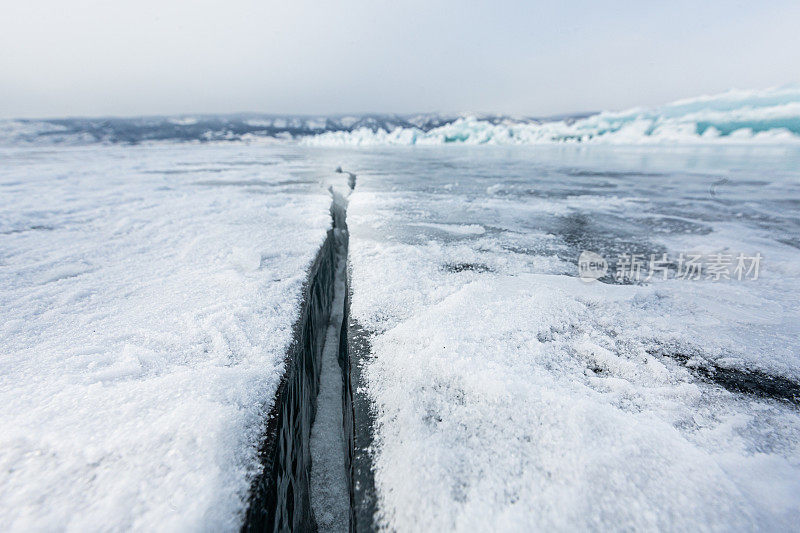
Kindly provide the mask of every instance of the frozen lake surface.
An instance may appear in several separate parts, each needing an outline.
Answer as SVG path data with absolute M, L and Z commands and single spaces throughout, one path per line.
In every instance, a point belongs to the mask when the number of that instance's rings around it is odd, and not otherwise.
M 370 333 L 371 354 L 362 369 L 377 419 L 375 465 L 379 523 L 393 530 L 669 529 L 790 529 L 800 517 L 800 421 L 797 384 L 800 377 L 800 249 L 800 178 L 797 149 L 569 147 L 450 149 L 372 151 L 343 157 L 360 178 L 348 212 L 351 235 L 352 318 Z M 609 274 L 590 284 L 578 278 L 577 259 L 583 250 L 598 253 L 609 261 Z M 736 257 L 751 258 L 761 255 L 759 276 L 735 276 Z M 641 277 L 615 274 L 633 254 L 642 259 Z M 701 273 L 682 277 L 689 269 L 677 258 L 703 254 Z M 715 254 L 729 255 L 731 280 L 717 274 Z M 651 255 L 668 261 L 647 281 Z
M 296 154 L 233 146 L 89 147 L 41 149 L 8 148 L 0 152 L 0 404 L 0 515 L 6 530 L 96 530 L 238 530 L 257 465 L 256 453 L 299 309 L 302 283 L 330 225 L 330 197 L 321 178 L 331 173 Z
M 800 424 L 796 383 L 800 382 L 800 148 L 779 146 L 655 147 L 596 146 L 325 148 L 288 145 L 262 146 L 231 143 L 2 148 L 0 152 L 0 448 L 0 515 L 10 530 L 35 529 L 238 530 L 257 465 L 257 445 L 282 369 L 308 267 L 330 228 L 328 185 L 343 185 L 345 176 L 330 173 L 338 165 L 358 173 L 358 185 L 349 200 L 351 317 L 367 332 L 371 351 L 363 363 L 365 390 L 376 416 L 374 461 L 379 524 L 395 530 L 664 529 L 789 529 L 800 520 Z M 578 258 L 586 250 L 606 258 L 608 271 L 595 282 L 579 279 Z M 700 270 L 690 270 L 686 261 L 699 255 Z

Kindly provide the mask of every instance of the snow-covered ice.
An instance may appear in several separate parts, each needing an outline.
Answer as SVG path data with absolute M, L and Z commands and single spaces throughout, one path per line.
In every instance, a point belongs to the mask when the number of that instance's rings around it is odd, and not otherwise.
M 345 175 L 331 172 L 338 165 L 358 173 L 358 186 L 349 201 L 351 316 L 368 334 L 371 353 L 360 369 L 376 415 L 374 460 L 379 524 L 391 530 L 668 529 L 791 529 L 800 518 L 800 415 L 796 404 L 778 395 L 743 393 L 748 377 L 775 376 L 778 388 L 800 383 L 800 150 L 794 145 L 797 91 L 787 89 L 695 99 L 661 108 L 554 123 L 413 119 L 397 135 L 451 146 L 344 148 L 249 144 L 236 121 L 183 117 L 164 127 L 164 120 L 15 123 L 0 141 L 0 160 L 0 514 L 8 530 L 237 530 L 257 465 L 257 446 L 299 310 L 302 283 L 331 223 L 329 184 L 344 185 Z M 585 282 L 578 278 L 577 257 L 588 249 L 614 262 L 621 254 L 762 254 L 758 280 L 654 279 L 639 283 Z M 604 146 L 601 141 L 637 144 L 679 139 L 723 141 L 705 146 Z M 543 146 L 453 146 L 458 144 L 536 141 L 546 128 L 558 129 Z M 247 142 L 112 144 L 162 139 L 231 139 Z M 340 124 L 370 123 L 371 144 L 382 133 L 370 117 Z M 330 131 L 307 142 L 355 139 Z M 269 127 L 289 127 L 291 121 L 273 117 Z M 586 144 L 569 144 L 576 127 Z M 136 126 L 132 139 L 118 137 Z
M 363 364 L 367 393 L 376 411 L 374 463 L 379 525 L 395 531 L 591 529 L 637 530 L 792 529 L 800 518 L 800 414 L 795 403 L 727 389 L 707 376 L 714 372 L 760 372 L 800 382 L 800 254 L 796 235 L 800 234 L 800 151 L 790 148 L 657 149 L 653 148 L 450 148 L 434 150 L 381 150 L 343 154 L 340 159 L 360 174 L 348 211 L 352 292 L 351 317 L 371 333 L 371 354 Z M 621 253 L 677 253 L 687 251 L 763 254 L 759 280 L 728 281 L 656 279 L 636 284 L 580 281 L 575 260 L 583 249 L 611 258 Z
M 330 226 L 328 185 L 319 179 L 331 173 L 292 149 L 237 146 L 166 145 L 157 147 L 101 146 L 78 148 L 4 148 L 0 154 L 0 431 L 0 512 L 4 530 L 24 531 L 39 530 L 236 531 L 240 526 L 250 485 L 257 467 L 257 447 L 292 334 L 308 264 L 313 260 Z

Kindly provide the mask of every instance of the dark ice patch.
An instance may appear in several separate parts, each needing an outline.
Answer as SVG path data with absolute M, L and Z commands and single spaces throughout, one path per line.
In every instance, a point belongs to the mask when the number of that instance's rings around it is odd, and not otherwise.
M 473 263 L 462 262 L 458 263 L 447 263 L 442 266 L 442 270 L 453 273 L 458 273 L 468 271 L 483 273 L 494 271 L 489 266 L 481 263 Z
M 32 226 L 20 228 L 16 228 L 8 230 L 0 231 L 0 235 L 8 235 L 21 233 L 33 231 L 51 231 L 55 229 L 55 227 L 47 225 L 32 225 Z
M 593 177 L 616 178 L 641 177 L 660 177 L 667 175 L 663 173 L 651 172 L 623 171 L 600 171 L 584 169 L 568 169 L 563 172 L 569 176 L 580 177 Z
M 706 235 L 711 233 L 714 230 L 708 225 L 680 218 L 667 216 L 651 216 L 638 219 L 638 223 L 642 224 L 648 231 L 657 234 L 689 234 Z
M 252 180 L 205 180 L 196 182 L 193 184 L 198 186 L 219 187 L 274 187 L 303 184 L 312 184 L 316 182 L 312 180 L 291 180 L 267 181 L 254 179 Z
M 650 350 L 651 355 L 666 357 L 672 359 L 691 371 L 695 375 L 704 381 L 720 386 L 731 392 L 791 403 L 795 405 L 800 405 L 800 383 L 784 377 L 749 368 L 742 368 L 724 367 L 704 359 L 697 365 L 698 358 L 682 352 L 667 352 L 660 350 Z

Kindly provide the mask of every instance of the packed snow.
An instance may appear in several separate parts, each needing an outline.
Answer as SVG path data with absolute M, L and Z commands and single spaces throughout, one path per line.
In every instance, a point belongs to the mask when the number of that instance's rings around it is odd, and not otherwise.
M 800 375 L 800 310 L 795 303 L 800 283 L 800 254 L 796 237 L 800 232 L 799 150 L 598 148 L 386 150 L 341 155 L 344 164 L 359 171 L 359 183 L 348 210 L 353 319 L 370 332 L 371 355 L 363 362 L 367 393 L 376 412 L 374 461 L 379 527 L 394 531 L 504 531 L 600 529 L 631 530 L 791 530 L 800 518 L 800 415 L 796 402 L 728 389 L 708 377 L 707 368 L 762 372 L 798 383 Z M 607 278 L 589 283 L 578 278 L 577 258 L 583 249 L 611 258 L 624 252 L 671 254 L 687 251 L 763 254 L 764 260 L 758 279 L 654 279 L 622 284 Z
M 231 145 L 223 147 L 185 145 L 156 147 L 4 148 L 0 154 L 0 381 L 0 514 L 5 531 L 94 531 L 98 530 L 237 531 L 242 523 L 250 485 L 258 466 L 257 449 L 299 311 L 302 283 L 330 225 L 328 184 L 318 178 L 331 174 L 298 152 Z

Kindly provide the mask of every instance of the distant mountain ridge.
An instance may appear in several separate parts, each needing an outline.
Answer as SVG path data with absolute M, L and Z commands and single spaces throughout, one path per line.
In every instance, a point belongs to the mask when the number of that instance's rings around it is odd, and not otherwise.
M 800 86 L 750 91 L 733 90 L 718 95 L 697 97 L 651 108 L 636 108 L 619 112 L 584 113 L 544 118 L 464 114 L 381 114 L 310 116 L 245 113 L 226 115 L 191 115 L 120 118 L 19 119 L 0 121 L 0 145 L 117 144 L 136 144 L 154 142 L 298 142 L 311 145 L 526 144 L 569 143 L 651 144 L 698 143 L 800 143 Z

